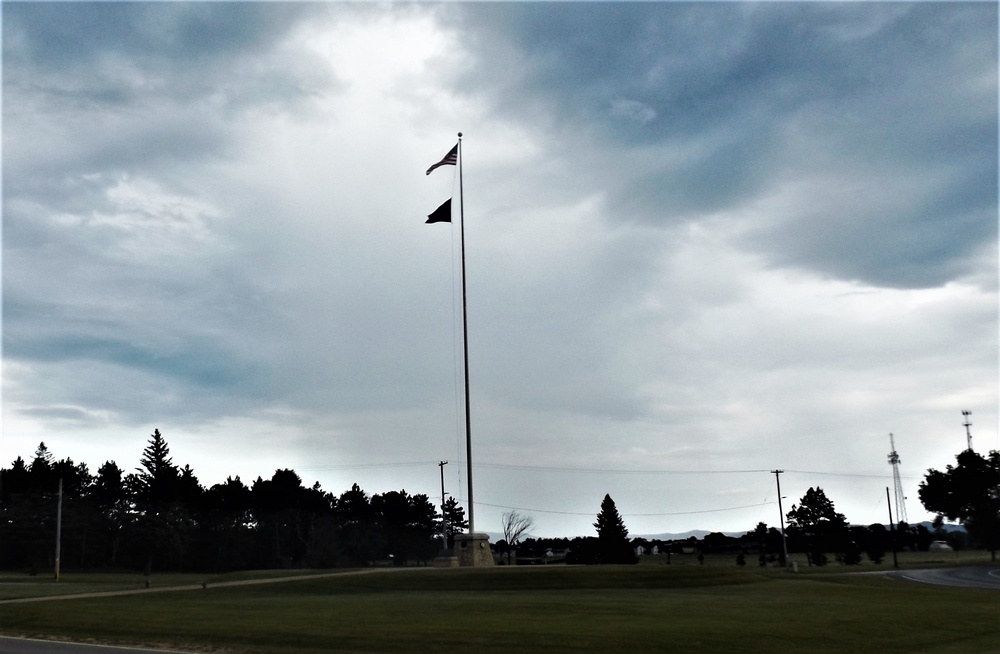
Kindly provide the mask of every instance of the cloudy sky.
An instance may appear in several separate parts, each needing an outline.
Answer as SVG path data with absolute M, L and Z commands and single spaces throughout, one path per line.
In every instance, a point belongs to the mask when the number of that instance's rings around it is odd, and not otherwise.
M 461 276 L 458 223 L 424 225 L 425 215 L 459 191 L 458 167 L 426 171 L 462 137 L 476 529 L 499 532 L 501 514 L 513 507 L 535 518 L 534 536 L 588 535 L 604 494 L 610 493 L 634 535 L 702 529 L 740 531 L 778 523 L 774 469 L 780 469 L 785 509 L 818 484 L 852 523 L 887 522 L 889 433 L 895 434 L 911 522 L 926 518 L 915 491 L 927 467 L 944 468 L 967 443 L 961 410 L 970 410 L 975 450 L 998 449 L 997 4 L 987 3 L 649 3 L 271 4 L 267 3 L 3 4 L 3 428 L 0 463 L 31 457 L 40 440 L 58 457 L 133 470 L 154 427 L 164 432 L 176 464 L 190 464 L 206 487 L 237 474 L 246 482 L 288 467 L 337 495 L 357 481 L 369 494 L 399 489 L 439 497 L 441 459 L 448 493 L 467 500 L 462 367 Z

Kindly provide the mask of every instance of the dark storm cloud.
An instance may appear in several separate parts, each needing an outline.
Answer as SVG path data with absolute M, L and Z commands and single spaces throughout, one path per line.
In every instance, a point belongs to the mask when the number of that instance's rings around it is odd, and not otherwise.
M 245 51 L 268 46 L 280 34 L 297 23 L 308 10 L 308 5 L 292 3 L 152 3 L 55 2 L 51 3 L 13 3 L 4 7 L 5 53 L 13 67 L 29 61 L 39 67 L 91 71 L 105 56 L 116 55 L 135 61 L 157 62 L 181 68 L 203 62 L 214 68 L 218 57 L 228 58 Z
M 472 429 L 480 463 L 588 468 L 768 468 L 787 465 L 867 473 L 885 462 L 880 430 L 905 434 L 909 466 L 938 465 L 959 408 L 972 407 L 983 430 L 996 423 L 996 6 L 987 4 L 817 3 L 285 3 L 4 4 L 4 436 L 0 456 L 28 455 L 40 439 L 80 461 L 137 460 L 147 433 L 159 427 L 205 482 L 266 474 L 275 466 L 432 462 L 409 473 L 383 470 L 377 480 L 324 472 L 323 488 L 336 492 L 358 481 L 367 491 L 437 488 L 440 459 L 451 459 L 449 488 L 461 461 L 462 322 L 457 225 L 424 226 L 424 215 L 457 190 L 457 166 L 423 175 L 464 131 Z M 499 506 L 582 513 L 576 524 L 544 528 L 569 535 L 590 530 L 590 495 L 631 493 L 637 512 L 715 510 L 733 503 L 698 480 L 613 482 L 511 469 L 480 487 L 485 515 Z M 865 515 L 884 498 L 878 481 L 871 497 L 856 498 Z
M 996 239 L 996 59 L 996 5 L 987 4 L 746 3 L 576 4 L 468 5 L 463 26 L 476 35 L 470 42 L 481 62 L 461 82 L 492 94 L 497 114 L 515 114 L 526 120 L 549 114 L 553 138 L 632 145 L 606 158 L 586 161 L 608 192 L 606 215 L 609 219 L 667 224 L 745 207 L 801 182 L 804 195 L 778 224 L 761 223 L 745 246 L 767 253 L 775 265 L 793 265 L 838 278 L 891 287 L 932 287 L 971 273 L 970 262 Z
M 112 168 L 138 171 L 219 151 L 239 139 L 230 123 L 239 112 L 296 108 L 337 86 L 326 68 L 304 54 L 274 66 L 273 49 L 302 18 L 308 5 L 251 3 L 26 3 L 4 7 L 4 83 L 8 94 L 18 99 L 4 109 L 15 121 L 46 121 L 49 135 L 63 128 L 62 158 L 45 158 L 44 163 L 70 173 Z M 32 153 L 28 152 L 17 173 L 51 175 L 53 169 L 34 170 Z M 4 146 L 16 155 L 22 154 L 17 130 L 8 130 L 10 137 Z M 11 186 L 20 188 L 20 178 Z
M 263 291 L 238 270 L 242 263 L 212 224 L 220 215 L 207 199 L 214 185 L 206 170 L 193 174 L 199 165 L 238 152 L 245 135 L 237 118 L 250 112 L 304 111 L 316 96 L 338 88 L 327 68 L 303 51 L 294 56 L 279 51 L 284 37 L 307 13 L 306 5 L 203 3 L 37 3 L 4 6 L 4 357 L 75 370 L 66 393 L 52 392 L 51 397 L 88 397 L 125 415 L 217 412 L 165 389 L 137 402 L 136 390 L 159 378 L 202 390 L 217 400 L 255 397 L 272 379 L 260 372 L 259 359 L 269 347 L 261 341 L 274 332 L 277 319 L 259 299 Z M 246 328 L 245 335 L 224 333 L 236 321 Z

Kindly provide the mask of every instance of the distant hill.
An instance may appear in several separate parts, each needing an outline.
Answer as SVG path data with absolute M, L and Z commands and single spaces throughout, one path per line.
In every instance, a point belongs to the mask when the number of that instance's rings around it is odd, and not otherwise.
M 692 537 L 700 540 L 710 533 L 717 533 L 709 530 L 691 530 L 686 532 L 676 533 L 638 534 L 629 534 L 634 538 L 643 538 L 647 540 L 676 541 L 686 540 Z M 951 524 L 945 523 L 942 527 L 947 533 L 958 532 L 962 533 L 966 531 L 964 526 L 957 524 Z M 742 531 L 726 531 L 721 533 L 730 537 L 738 538 L 753 530 L 749 529 Z M 491 542 L 495 543 L 503 539 L 502 533 L 488 532 Z M 930 531 L 934 532 L 933 522 L 924 521 L 919 523 L 915 523 L 910 526 L 922 525 Z M 529 538 L 539 538 L 530 534 Z M 855 526 L 869 526 L 867 525 L 851 525 Z M 568 537 L 571 541 L 574 537 Z
M 687 532 L 679 533 L 641 534 L 634 536 L 650 540 L 661 540 L 665 541 L 674 540 L 685 540 L 693 536 L 697 539 L 700 540 L 710 533 L 717 533 L 706 530 L 692 530 Z M 951 533 L 955 532 L 964 533 L 966 530 L 963 525 L 946 523 L 941 526 L 946 532 Z M 738 531 L 720 532 L 727 536 L 738 538 L 753 530 L 749 529 L 744 531 Z M 927 521 L 922 522 L 913 524 L 910 526 L 922 525 L 930 531 L 934 532 L 933 522 Z
M 967 531 L 964 526 L 959 524 L 952 524 L 944 523 L 941 528 L 948 533 L 957 532 L 963 533 Z M 928 521 L 924 521 L 916 524 L 923 526 L 933 533 L 935 529 L 932 522 Z
M 717 532 L 705 530 L 692 530 L 681 533 L 638 534 L 633 537 L 644 538 L 648 540 L 661 540 L 665 541 L 678 540 L 686 540 L 693 537 L 699 540 L 703 539 L 708 534 Z M 733 532 L 722 532 L 724 535 L 737 538 L 752 530 Z

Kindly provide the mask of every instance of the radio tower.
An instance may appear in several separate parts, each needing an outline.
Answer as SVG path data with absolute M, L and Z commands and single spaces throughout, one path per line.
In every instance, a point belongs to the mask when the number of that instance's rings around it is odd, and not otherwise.
M 908 522 L 906 513 L 905 502 L 899 470 L 900 457 L 896 451 L 893 434 L 890 432 L 890 441 L 892 449 L 888 456 L 888 462 L 892 465 L 895 494 L 895 505 L 897 518 L 897 522 Z
M 972 451 L 972 438 L 970 429 L 969 429 L 972 424 L 969 418 L 971 411 L 963 410 L 962 413 L 965 419 L 963 425 L 965 426 L 967 434 L 967 449 Z

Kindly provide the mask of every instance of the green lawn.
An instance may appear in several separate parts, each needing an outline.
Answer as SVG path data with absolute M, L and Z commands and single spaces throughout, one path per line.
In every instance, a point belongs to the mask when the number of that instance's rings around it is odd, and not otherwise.
M 389 570 L 360 575 L 232 587 L 212 586 L 224 578 L 211 579 L 208 588 L 175 592 L 0 605 L 0 633 L 158 646 L 205 652 L 444 652 L 467 647 L 479 652 L 668 651 L 721 652 L 878 652 L 884 654 L 896 652 L 1000 652 L 1000 592 L 956 589 L 908 583 L 879 576 L 842 574 L 847 568 L 837 567 L 823 574 L 793 574 L 779 570 L 717 565 L 646 565 L 635 566 L 541 567 Z M 81 576 L 79 588 L 116 585 L 115 578 Z M 117 586 L 135 585 L 136 577 L 117 580 Z M 75 583 L 68 575 L 57 586 L 64 589 Z M 178 584 L 191 583 L 191 576 L 175 578 Z M 0 577 L 0 590 L 11 585 Z

